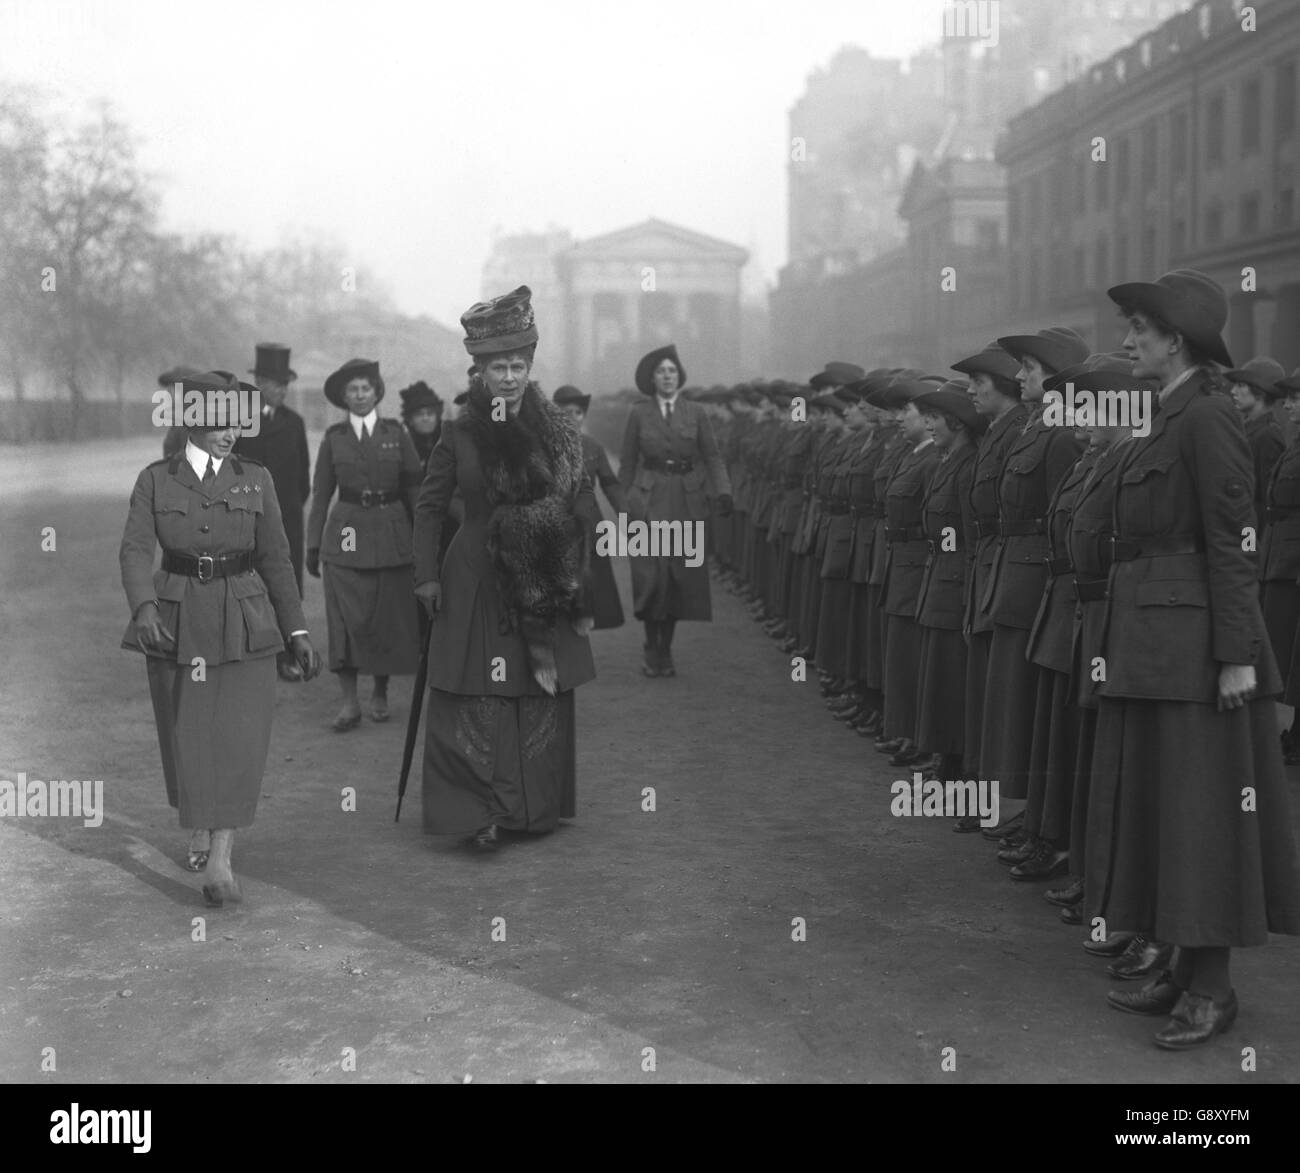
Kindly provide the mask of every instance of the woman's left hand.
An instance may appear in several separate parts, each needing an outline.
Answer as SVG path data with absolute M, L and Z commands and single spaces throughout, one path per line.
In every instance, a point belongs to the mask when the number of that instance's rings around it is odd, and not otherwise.
M 583 616 L 571 620 L 571 625 L 576 634 L 585 637 L 594 629 L 594 618 L 590 616 Z
M 1257 681 L 1254 665 L 1244 665 L 1224 664 L 1220 669 L 1218 681 L 1218 711 L 1227 711 L 1239 708 L 1254 697 Z
M 304 681 L 309 681 L 320 673 L 322 666 L 322 662 L 320 657 L 313 647 L 308 636 L 303 633 L 292 637 L 290 643 L 290 647 L 297 663 L 303 674 Z

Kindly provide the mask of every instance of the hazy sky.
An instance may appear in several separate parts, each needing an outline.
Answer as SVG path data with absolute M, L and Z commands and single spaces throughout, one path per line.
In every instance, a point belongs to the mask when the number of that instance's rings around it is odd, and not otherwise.
M 663 0 L 656 2 L 369 0 L 221 0 L 216 4 L 171 0 L 0 0 L 0 79 L 43 84 L 72 105 L 103 96 L 111 100 L 141 138 L 141 161 L 163 181 L 166 228 L 230 232 L 259 248 L 299 232 L 329 235 L 380 276 L 406 312 L 429 312 L 450 325 L 479 294 L 481 267 L 495 234 L 566 226 L 581 239 L 655 216 L 742 244 L 753 252 L 762 278 L 770 281 L 785 258 L 787 113 L 809 74 L 844 44 L 859 44 L 878 56 L 905 56 L 940 37 L 944 0 Z

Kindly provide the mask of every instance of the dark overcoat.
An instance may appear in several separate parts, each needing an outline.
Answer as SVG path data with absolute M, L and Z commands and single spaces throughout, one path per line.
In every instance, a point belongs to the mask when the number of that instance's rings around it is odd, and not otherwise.
M 272 476 L 289 545 L 296 580 L 301 595 L 304 557 L 304 507 L 311 494 L 310 459 L 304 421 L 298 413 L 282 405 L 269 417 L 263 412 L 257 436 L 242 435 L 236 440 L 235 453 L 250 457 L 265 466 Z
M 997 545 L 997 530 L 999 510 L 999 489 L 1010 447 L 1020 435 L 1027 417 L 1027 410 L 1023 404 L 1018 404 L 992 423 L 980 440 L 972 473 L 971 495 L 978 539 L 968 552 L 971 564 L 967 579 L 966 627 L 973 633 L 991 633 L 992 621 L 983 605 Z

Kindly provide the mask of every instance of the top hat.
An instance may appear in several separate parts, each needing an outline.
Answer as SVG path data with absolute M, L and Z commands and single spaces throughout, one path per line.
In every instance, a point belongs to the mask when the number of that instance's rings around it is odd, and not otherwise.
M 862 380 L 866 372 L 859 365 L 843 362 L 833 361 L 827 363 L 824 369 L 811 377 L 808 381 L 809 386 L 816 390 L 829 386 L 843 386 Z
M 951 369 L 970 375 L 982 373 L 1001 377 L 1015 381 L 1020 369 L 1020 363 L 995 340 L 978 353 L 951 364 Z
M 1255 357 L 1246 362 L 1242 367 L 1225 371 L 1223 377 L 1229 384 L 1242 383 L 1270 398 L 1279 398 L 1287 392 L 1278 386 L 1279 381 L 1286 378 L 1285 369 L 1273 359 L 1266 357 Z
M 531 303 L 531 290 L 524 284 L 510 292 L 484 302 L 477 302 L 461 315 L 460 322 L 466 333 L 464 344 L 468 352 L 473 355 L 496 354 L 523 349 L 539 341 Z
M 1018 360 L 1027 355 L 1034 357 L 1054 374 L 1066 368 L 1083 362 L 1089 354 L 1087 343 L 1076 331 L 1067 327 L 1047 327 L 1032 335 L 1019 335 L 999 337 L 996 343 Z
M 158 386 L 165 388 L 172 388 L 177 382 L 181 382 L 186 378 L 205 373 L 196 368 L 183 364 L 172 367 L 158 376 Z
M 972 436 L 979 436 L 988 428 L 989 418 L 978 413 L 972 400 L 961 381 L 949 379 L 940 386 L 917 395 L 914 401 L 920 411 L 930 410 L 939 411 L 958 420 Z
M 443 404 L 441 399 L 431 387 L 423 381 L 418 381 L 400 391 L 403 418 L 408 420 L 419 410 L 430 408 L 441 411 Z
M 255 377 L 259 376 L 270 379 L 278 383 L 284 384 L 297 379 L 296 372 L 289 366 L 290 356 L 290 347 L 277 343 L 258 343 L 255 347 L 255 365 L 251 372 Z
M 591 394 L 584 394 L 577 388 L 571 385 L 563 385 L 554 392 L 552 399 L 558 405 L 577 404 L 585 413 L 589 408 L 592 398 Z
M 671 359 L 678 368 L 679 377 L 678 386 L 683 387 L 686 381 L 686 373 L 673 343 L 652 351 L 641 358 L 637 365 L 634 379 L 636 386 L 643 394 L 654 395 L 656 390 L 654 383 L 654 371 L 664 359 Z
M 1163 275 L 1153 283 L 1140 282 L 1117 285 L 1108 290 L 1108 296 L 1122 309 L 1147 313 L 1158 317 L 1222 366 L 1232 367 L 1232 360 L 1222 336 L 1228 315 L 1228 301 L 1224 289 L 1206 274 L 1190 269 L 1179 269 Z
M 368 377 L 376 389 L 376 405 L 384 396 L 385 390 L 377 360 L 355 358 L 349 360 L 326 378 L 323 389 L 325 397 L 336 406 L 347 411 L 347 404 L 343 396 L 347 384 L 354 378 Z

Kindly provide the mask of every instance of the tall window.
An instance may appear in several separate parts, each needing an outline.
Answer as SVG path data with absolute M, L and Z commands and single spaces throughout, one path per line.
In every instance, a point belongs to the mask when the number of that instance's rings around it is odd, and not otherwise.
M 1157 165 L 1158 135 L 1156 118 L 1150 118 L 1144 125 L 1141 138 L 1141 180 L 1144 191 L 1149 191 L 1155 186 L 1157 179 Z
M 1257 76 L 1244 82 L 1242 86 L 1241 125 L 1240 135 L 1242 156 L 1248 156 L 1260 150 L 1262 108 L 1262 92 L 1261 81 Z
M 1222 167 L 1224 158 L 1225 102 L 1224 95 L 1220 91 L 1210 98 L 1207 106 L 1206 125 L 1206 151 L 1207 165 L 1213 168 Z
M 1103 210 L 1108 206 L 1109 198 L 1109 172 L 1110 162 L 1094 162 L 1090 165 L 1094 168 L 1094 204 L 1098 210 Z
M 1174 112 L 1172 120 L 1171 139 L 1171 169 L 1175 179 L 1186 176 L 1188 168 L 1188 113 L 1184 108 Z
M 1296 128 L 1297 70 L 1296 61 L 1292 60 L 1279 64 L 1276 80 L 1275 101 L 1275 116 L 1276 136 L 1281 139 L 1291 135 Z
M 1252 192 L 1242 196 L 1240 203 L 1240 221 L 1239 230 L 1242 235 L 1249 236 L 1257 235 L 1260 231 L 1261 209 L 1261 198 L 1259 192 Z
M 1221 204 L 1214 202 L 1206 210 L 1206 243 L 1213 245 L 1221 243 L 1223 238 L 1223 209 Z
M 1131 138 L 1126 135 L 1119 140 L 1116 156 L 1116 180 L 1117 198 L 1121 200 L 1126 199 L 1130 191 L 1131 177 Z
M 1094 247 L 1094 286 L 1104 288 L 1114 283 L 1111 278 L 1107 238 L 1103 235 L 1097 241 Z

